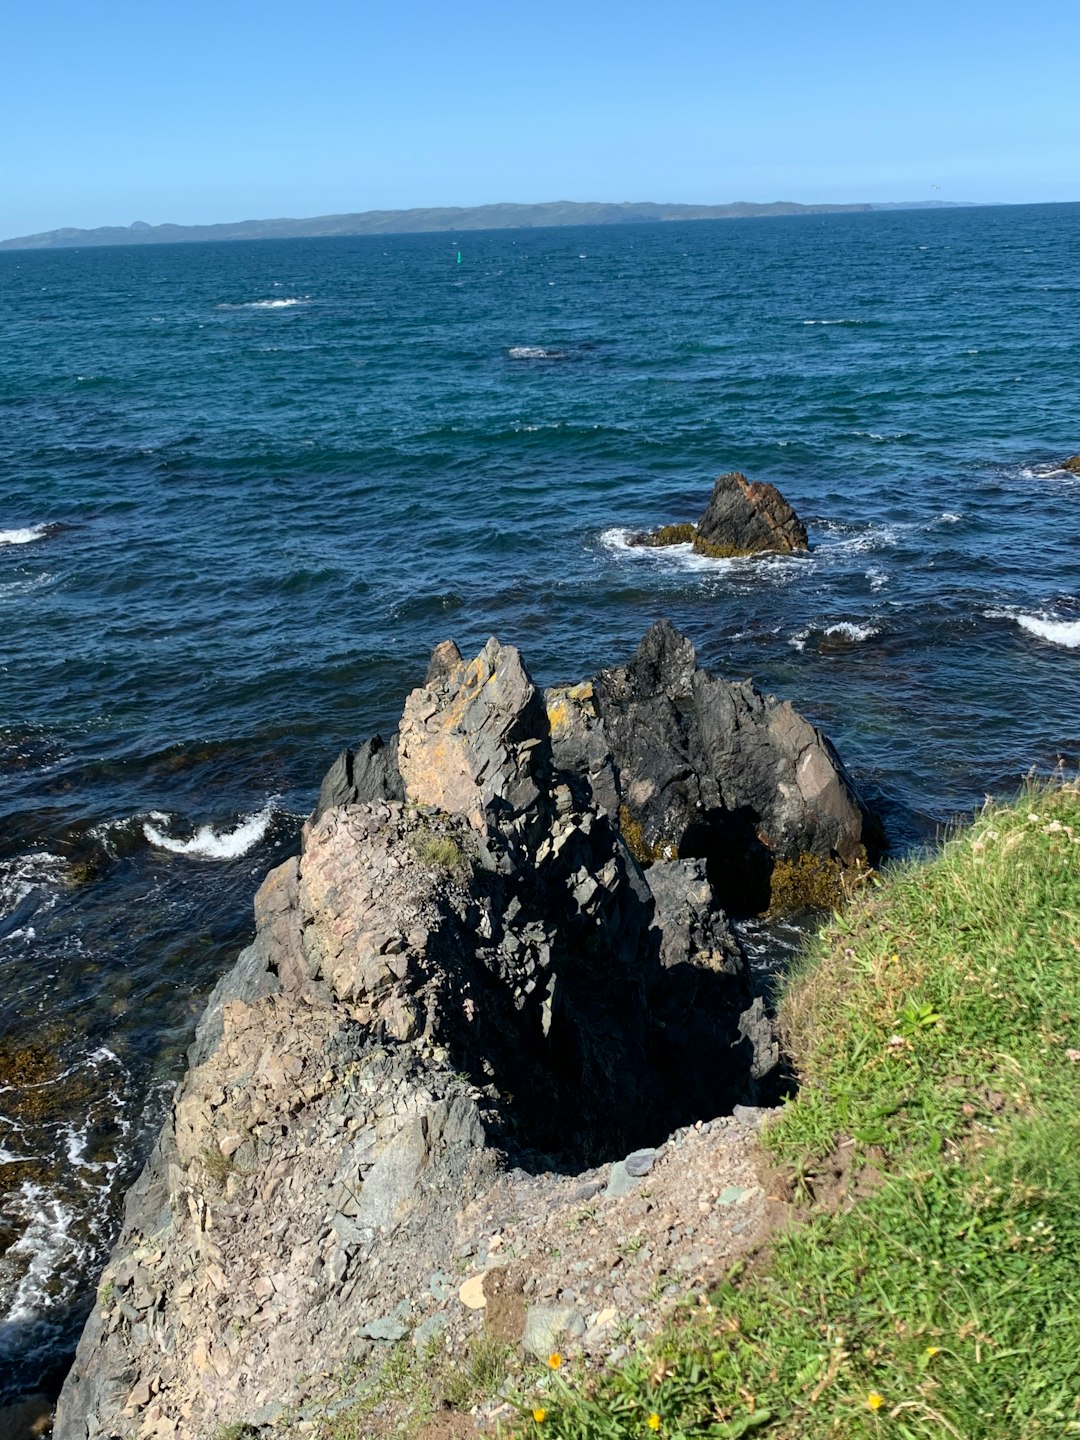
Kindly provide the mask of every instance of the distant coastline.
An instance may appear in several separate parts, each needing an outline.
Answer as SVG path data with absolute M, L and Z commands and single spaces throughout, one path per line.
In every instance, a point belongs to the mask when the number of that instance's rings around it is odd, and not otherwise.
M 962 202 L 930 201 L 883 203 L 807 204 L 783 201 L 768 203 L 739 202 L 717 205 L 554 201 L 531 204 L 492 204 L 469 207 L 444 207 L 370 211 L 296 219 L 248 220 L 205 225 L 147 224 L 139 220 L 128 226 L 109 226 L 86 229 L 70 227 L 0 241 L 0 250 L 72 248 L 76 247 L 345 236 L 544 227 L 732 219 L 919 209 L 957 208 Z

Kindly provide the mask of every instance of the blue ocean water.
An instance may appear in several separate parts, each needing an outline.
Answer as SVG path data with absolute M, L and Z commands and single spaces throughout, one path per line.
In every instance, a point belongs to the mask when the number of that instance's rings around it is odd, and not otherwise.
M 702 661 L 790 698 L 829 732 L 901 852 L 1028 772 L 1080 763 L 1080 477 L 1060 467 L 1080 446 L 1080 204 L 685 224 L 0 254 L 0 1399 L 58 1376 L 85 1313 L 124 1189 L 151 1139 L 205 993 L 250 932 L 250 899 L 263 872 L 287 853 L 337 748 L 393 725 L 435 642 L 450 635 L 467 651 L 493 634 L 519 645 L 539 682 L 571 679 L 628 657 L 649 622 L 667 614 L 696 641 Z M 700 514 L 715 475 L 731 468 L 778 484 L 810 526 L 811 557 L 723 562 L 625 547 L 628 531 Z

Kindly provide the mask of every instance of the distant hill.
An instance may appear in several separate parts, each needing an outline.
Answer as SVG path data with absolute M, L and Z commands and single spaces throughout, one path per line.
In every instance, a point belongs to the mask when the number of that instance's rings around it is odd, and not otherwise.
M 744 202 L 716 205 L 555 201 L 533 204 L 495 204 L 464 208 L 452 207 L 373 211 L 299 219 L 250 220 L 208 225 L 147 224 L 138 220 L 131 225 L 81 229 L 71 227 L 0 241 L 0 249 L 42 249 L 96 246 L 340 236 L 654 222 L 727 219 L 856 212 L 904 208 L 940 208 L 944 202 L 906 202 L 900 205 L 850 204 L 801 204 L 783 201 L 764 204 Z

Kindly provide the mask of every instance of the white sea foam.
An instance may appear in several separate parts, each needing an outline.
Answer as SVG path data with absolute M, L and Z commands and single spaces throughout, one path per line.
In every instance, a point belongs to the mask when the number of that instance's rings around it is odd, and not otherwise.
M 860 326 L 869 322 L 857 319 L 841 318 L 835 319 L 803 319 L 802 324 L 806 326 Z
M 1080 649 L 1080 620 L 1063 620 L 1045 612 L 1029 613 L 1016 610 L 997 609 L 984 612 L 985 618 L 1010 620 L 1028 633 L 1051 644 L 1070 649 Z
M 155 823 L 144 822 L 143 831 L 148 841 L 156 847 L 173 853 L 220 860 L 234 859 L 244 855 L 264 838 L 274 814 L 274 799 L 270 799 L 260 811 L 244 818 L 231 830 L 215 831 L 211 825 L 202 825 L 189 838 L 179 838 L 167 833 Z M 170 818 L 155 811 L 151 819 L 165 822 Z
M 809 640 L 815 634 L 824 639 L 845 640 L 855 644 L 872 638 L 880 633 L 877 627 L 871 624 L 848 621 L 840 621 L 818 628 L 810 627 L 795 633 L 791 636 L 788 643 L 799 652 L 804 651 Z
M 1026 631 L 1052 644 L 1071 649 L 1080 649 L 1080 621 L 1069 621 L 1055 620 L 1039 615 L 1018 614 L 1014 617 L 1019 626 Z
M 1028 480 L 1043 480 L 1050 479 L 1075 484 L 1080 484 L 1080 476 L 1075 472 L 1055 463 L 1048 462 L 1034 465 L 1021 467 L 1019 473 L 1022 478 Z
M 217 308 L 227 310 L 239 309 L 272 310 L 290 308 L 310 303 L 310 297 L 306 296 L 299 297 L 282 297 L 245 302 L 220 304 Z
M 823 633 L 826 637 L 843 638 L 856 643 L 872 638 L 880 632 L 874 625 L 843 621 L 834 623 L 824 628 Z
M 31 894 L 38 892 L 51 904 L 55 903 L 56 894 L 48 894 L 60 884 L 65 868 L 62 858 L 49 852 L 35 852 L 0 861 L 0 917 L 10 914 Z
M 962 514 L 957 512 L 943 512 L 938 518 L 938 523 L 943 524 L 953 524 L 960 523 L 964 518 Z
M 31 543 L 44 538 L 47 533 L 47 526 L 39 524 L 39 526 L 0 530 L 0 545 L 21 545 Z
M 566 351 L 551 347 L 526 345 L 510 347 L 507 353 L 510 359 L 536 359 L 553 360 L 565 358 Z
M 24 1219 L 29 1223 L 7 1252 L 8 1257 L 25 1260 L 25 1267 L 3 1318 L 10 1323 L 24 1323 L 38 1317 L 49 1292 L 49 1283 L 57 1274 L 74 1270 L 85 1256 L 86 1246 L 75 1237 L 75 1214 L 62 1200 L 34 1182 L 25 1181 L 17 1195 L 9 1197 L 9 1207 L 18 1219 Z
M 870 568 L 865 573 L 865 577 L 869 582 L 871 591 L 877 592 L 884 588 L 889 582 L 889 578 L 886 572 L 874 568 Z

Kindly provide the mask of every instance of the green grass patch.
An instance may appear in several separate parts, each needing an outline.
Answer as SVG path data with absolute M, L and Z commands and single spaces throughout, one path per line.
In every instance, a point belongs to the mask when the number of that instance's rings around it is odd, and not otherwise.
M 1013 805 L 989 807 L 928 861 L 898 867 L 876 881 L 817 937 L 782 999 L 782 1018 L 802 1089 L 765 1136 L 767 1150 L 801 1202 L 764 1259 L 698 1302 L 644 1354 L 615 1370 L 589 1377 L 568 1363 L 522 1416 L 521 1433 L 587 1440 L 626 1436 L 729 1437 L 756 1432 L 793 1440 L 827 1436 L 981 1440 L 1080 1435 L 1080 1309 L 1074 1298 L 1080 1239 L 1080 798 L 1075 786 L 1032 787 Z

